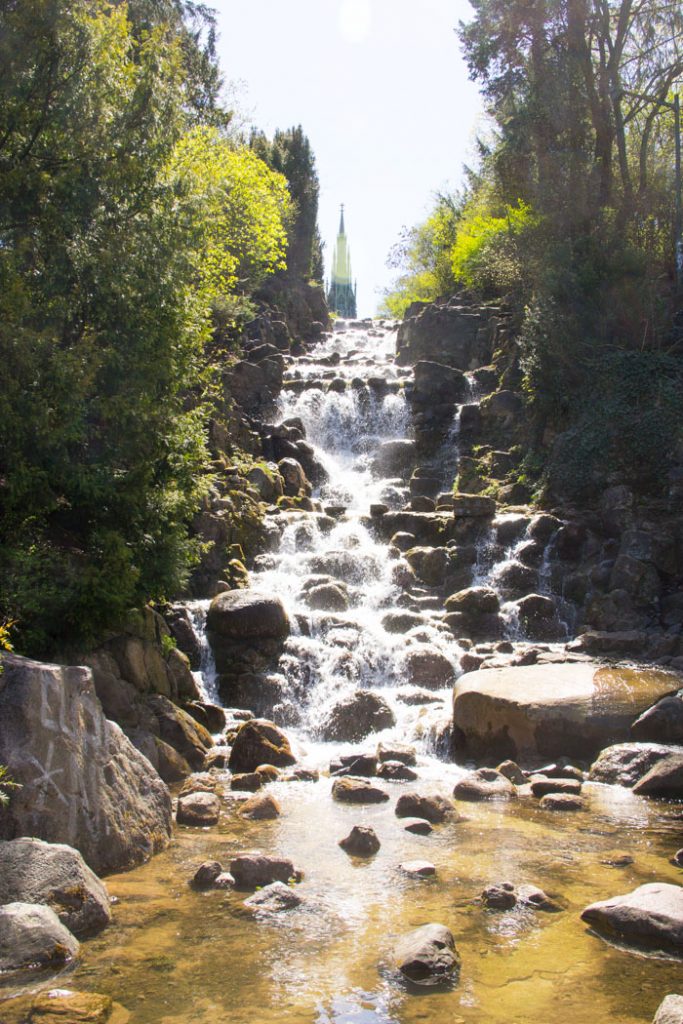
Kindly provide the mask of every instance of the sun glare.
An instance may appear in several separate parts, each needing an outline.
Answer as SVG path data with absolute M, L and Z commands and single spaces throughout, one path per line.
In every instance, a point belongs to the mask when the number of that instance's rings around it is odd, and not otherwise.
M 370 34 L 371 26 L 371 9 L 369 0 L 343 0 L 339 8 L 339 29 L 343 38 L 350 42 L 357 43 L 365 41 Z

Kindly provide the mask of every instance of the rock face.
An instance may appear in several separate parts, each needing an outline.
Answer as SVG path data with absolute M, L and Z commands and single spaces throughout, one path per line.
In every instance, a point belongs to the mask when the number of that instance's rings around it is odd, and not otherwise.
M 4 670 L 0 677 L 0 763 L 5 764 L 22 788 L 13 793 L 9 807 L 0 817 L 0 838 L 9 839 L 30 835 L 55 843 L 65 843 L 78 849 L 91 869 L 100 874 L 130 867 L 145 860 L 168 843 L 171 829 L 171 802 L 168 790 L 147 759 L 136 750 L 117 725 L 105 719 L 95 692 L 90 669 L 47 665 L 7 653 L 2 660 Z
M 592 904 L 583 911 L 581 917 L 598 932 L 623 943 L 641 948 L 660 950 L 679 954 L 683 953 L 683 887 L 662 883 L 649 883 L 641 886 L 628 894 Z
M 420 986 L 433 986 L 450 980 L 460 966 L 460 958 L 456 950 L 453 936 L 449 929 L 440 924 L 427 924 L 410 932 L 397 943 L 394 952 L 396 966 L 409 981 Z
M 77 850 L 62 844 L 50 844 L 34 838 L 21 838 L 11 841 L 0 841 L 0 904 L 17 902 L 48 905 L 58 916 L 62 924 L 78 937 L 95 934 L 107 925 L 111 919 L 109 900 L 105 886 L 88 867 Z
M 79 942 L 61 922 L 53 910 L 46 906 L 17 902 L 0 906 L 0 972 L 8 972 L 63 964 L 77 957 L 79 952 Z
M 465 674 L 457 681 L 454 692 L 454 748 L 457 759 L 487 760 L 491 758 L 520 758 L 572 756 L 582 759 L 593 758 L 603 747 L 628 739 L 632 720 L 660 697 L 676 687 L 677 678 L 663 671 L 608 668 L 591 662 L 481 670 Z
M 288 738 L 274 723 L 264 719 L 251 719 L 241 727 L 234 741 L 228 765 L 232 771 L 238 773 L 251 773 L 261 765 L 268 764 L 277 767 L 287 767 L 295 764 L 296 759 L 292 753 Z

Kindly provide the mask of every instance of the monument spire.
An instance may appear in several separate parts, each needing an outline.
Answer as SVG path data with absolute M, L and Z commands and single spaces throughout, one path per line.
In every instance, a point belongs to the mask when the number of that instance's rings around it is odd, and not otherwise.
M 328 297 L 328 303 L 330 310 L 345 318 L 353 318 L 357 316 L 356 297 L 356 288 L 353 283 L 349 245 L 345 230 L 344 211 L 343 202 L 340 209 L 340 219 L 339 230 L 335 246 Z

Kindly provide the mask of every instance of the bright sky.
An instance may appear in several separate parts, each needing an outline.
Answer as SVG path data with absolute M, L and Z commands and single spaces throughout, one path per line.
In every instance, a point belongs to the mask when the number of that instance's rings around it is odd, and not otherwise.
M 472 13 L 467 0 L 282 0 L 212 0 L 219 19 L 221 65 L 227 80 L 238 83 L 238 104 L 252 121 L 268 133 L 300 123 L 311 142 L 316 158 L 321 190 L 319 219 L 328 271 L 338 226 L 340 202 L 344 204 L 354 275 L 358 281 L 359 316 L 373 314 L 382 288 L 390 283 L 393 273 L 384 265 L 390 248 L 398 239 L 402 226 L 410 226 L 424 218 L 436 192 L 461 185 L 463 163 L 472 161 L 474 136 L 482 114 L 476 86 L 470 82 L 454 30 L 460 19 L 467 20 Z

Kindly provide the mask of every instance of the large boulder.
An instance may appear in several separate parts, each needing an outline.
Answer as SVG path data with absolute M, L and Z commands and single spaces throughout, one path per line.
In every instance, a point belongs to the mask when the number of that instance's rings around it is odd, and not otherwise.
M 638 741 L 677 744 L 683 744 L 683 697 L 676 695 L 664 698 L 648 709 L 633 723 L 631 730 L 633 738 Z
M 379 446 L 373 461 L 373 469 L 377 476 L 385 478 L 390 477 L 400 477 L 408 475 L 415 460 L 415 441 L 407 439 L 396 439 L 382 442 Z
M 672 751 L 651 768 L 633 787 L 634 792 L 640 795 L 670 799 L 683 799 L 683 747 Z
M 283 639 L 289 635 L 290 623 L 283 605 L 279 598 L 256 593 L 251 590 L 231 590 L 218 595 L 212 602 L 207 613 L 207 632 L 217 637 L 235 641 L 248 640 Z
M 588 662 L 480 670 L 465 674 L 457 681 L 454 691 L 454 747 L 457 758 L 484 761 L 507 758 L 520 759 L 571 757 L 590 759 L 606 746 L 628 739 L 633 718 L 676 685 L 676 677 L 661 670 L 611 668 Z
M 399 940 L 394 949 L 394 957 L 396 965 L 402 974 L 412 983 L 422 986 L 433 986 L 451 980 L 460 965 L 460 958 L 456 950 L 453 936 L 449 929 L 439 924 L 427 924 L 410 932 Z
M 683 951 L 683 887 L 665 883 L 648 883 L 627 894 L 591 904 L 582 913 L 581 918 L 602 935 L 634 947 L 665 951 L 681 955 Z
M 79 942 L 61 922 L 53 910 L 49 906 L 17 902 L 0 906 L 0 973 L 20 971 L 32 968 L 56 967 L 76 958 L 79 953 Z
M 396 721 L 393 711 L 383 697 L 371 691 L 362 690 L 355 693 L 350 697 L 334 706 L 322 727 L 323 738 L 329 741 L 352 742 L 359 741 L 371 733 L 392 727 Z
M 178 753 L 195 771 L 203 767 L 206 753 L 213 745 L 213 738 L 207 729 L 186 712 L 161 695 L 155 695 L 147 698 L 146 702 L 158 724 L 160 739 Z
M 79 938 L 98 932 L 111 921 L 111 913 L 107 891 L 100 879 L 90 870 L 77 850 L 63 844 L 50 844 L 34 838 L 20 838 L 10 841 L 0 841 L 0 904 L 15 903 L 45 904 L 53 909 L 63 925 Z
M 0 761 L 22 787 L 12 793 L 10 805 L 0 816 L 0 838 L 9 839 L 29 835 L 54 843 L 65 843 L 79 850 L 89 867 L 99 875 L 141 863 L 167 844 L 171 830 L 171 799 L 167 788 L 149 762 L 126 737 L 119 727 L 105 718 L 95 692 L 91 671 L 85 668 L 47 665 L 11 654 L 3 655 L 0 679 Z
M 458 306 L 414 303 L 397 331 L 397 349 L 396 362 L 403 367 L 422 359 L 433 360 L 464 371 L 485 364 L 491 357 L 491 337 L 485 328 L 487 311 Z
M 287 767 L 297 763 L 286 734 L 273 723 L 265 719 L 252 719 L 242 725 L 234 741 L 229 760 L 229 768 L 236 773 L 252 773 L 258 766 L 266 764 L 281 767 Z
M 417 644 L 409 647 L 401 663 L 401 669 L 409 683 L 431 689 L 440 689 L 452 684 L 454 680 L 454 668 L 449 659 L 434 646 L 427 644 Z

